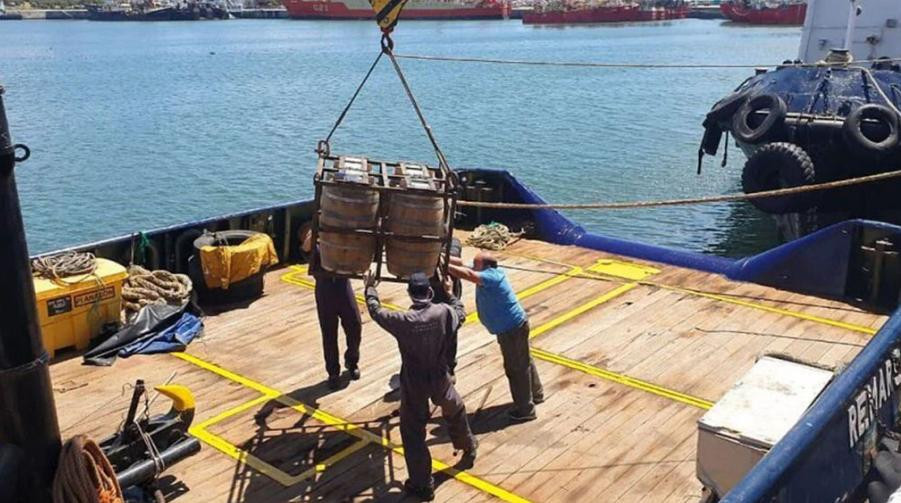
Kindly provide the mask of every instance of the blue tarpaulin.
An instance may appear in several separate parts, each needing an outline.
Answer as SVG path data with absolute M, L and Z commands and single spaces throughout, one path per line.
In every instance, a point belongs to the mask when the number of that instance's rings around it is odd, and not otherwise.
M 122 348 L 117 355 L 124 358 L 135 354 L 154 354 L 185 350 L 188 344 L 203 331 L 203 321 L 189 312 L 184 312 L 179 320 L 173 325 L 151 337 L 141 339 Z

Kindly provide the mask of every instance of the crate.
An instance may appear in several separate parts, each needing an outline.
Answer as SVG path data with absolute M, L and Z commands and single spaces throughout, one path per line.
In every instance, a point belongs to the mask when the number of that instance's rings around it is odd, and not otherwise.
M 386 274 L 386 247 L 392 243 L 401 243 L 409 249 L 415 248 L 417 243 L 438 243 L 445 252 L 449 252 L 453 230 L 459 184 L 453 172 L 419 163 L 375 160 L 363 157 L 323 155 L 319 158 L 315 180 L 315 209 L 312 228 L 312 240 L 319 246 L 322 233 L 329 236 L 344 235 L 347 243 L 367 243 L 366 253 L 372 252 L 375 279 L 386 281 L 406 281 L 403 277 Z M 421 197 L 440 201 L 440 225 L 437 230 L 419 235 L 404 234 L 392 232 L 389 213 L 393 196 L 397 200 Z M 333 188 L 359 192 L 361 202 L 367 200 L 365 195 L 375 192 L 378 206 L 376 219 L 363 225 L 335 225 L 335 219 L 322 219 L 324 194 Z M 330 271 L 320 267 L 310 272 L 340 277 L 362 278 L 360 271 Z M 438 265 L 446 275 L 447 262 Z
M 124 267 L 110 260 L 97 258 L 95 274 L 63 278 L 59 281 L 35 277 L 34 285 L 39 322 L 41 327 L 43 343 L 52 359 L 58 349 L 73 347 L 79 350 L 86 349 L 92 339 L 99 335 L 105 325 L 119 323 L 120 319 L 122 286 L 128 275 Z
M 698 422 L 697 474 L 702 484 L 721 497 L 734 487 L 754 466 L 795 424 L 833 378 L 831 371 L 779 358 L 774 355 L 761 358 Z

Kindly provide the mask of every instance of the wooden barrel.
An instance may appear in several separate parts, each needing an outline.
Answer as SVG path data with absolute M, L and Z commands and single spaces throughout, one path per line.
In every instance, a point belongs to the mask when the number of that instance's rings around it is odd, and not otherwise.
M 342 185 L 323 185 L 320 201 L 320 207 L 321 211 L 319 225 L 323 227 L 354 229 L 375 229 L 378 213 L 379 195 L 377 191 L 365 185 L 344 184 Z
M 376 246 L 376 238 L 364 235 L 337 233 L 324 231 L 319 234 L 320 257 L 322 269 L 339 274 L 361 274 L 368 270 L 375 254 Z
M 320 199 L 319 236 L 321 263 L 323 269 L 339 274 L 359 274 L 368 270 L 374 255 L 377 241 L 374 235 L 348 234 L 329 232 L 329 228 L 337 229 L 374 230 L 377 224 L 379 199 L 379 193 L 368 185 L 351 183 L 336 185 L 323 185 Z
M 429 276 L 433 275 L 438 263 L 443 244 L 437 241 L 425 242 L 408 241 L 401 238 L 391 238 L 386 242 L 387 268 L 390 273 L 401 278 L 407 278 L 415 272 L 423 272 Z
M 388 212 L 387 230 L 398 236 L 424 237 L 428 236 L 445 238 L 447 233 L 444 218 L 444 202 L 440 196 L 417 193 L 399 193 L 391 195 Z M 435 270 L 443 243 L 435 241 L 429 242 L 405 240 L 401 237 L 393 237 L 388 239 L 386 244 L 387 264 L 388 271 L 399 277 L 406 277 L 417 271 L 431 275 Z

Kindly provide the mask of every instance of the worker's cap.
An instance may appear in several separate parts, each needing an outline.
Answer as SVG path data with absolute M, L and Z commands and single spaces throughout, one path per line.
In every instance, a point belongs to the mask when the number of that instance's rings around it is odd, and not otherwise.
M 408 293 L 414 301 L 427 301 L 431 300 L 433 293 L 430 286 L 429 276 L 422 272 L 415 272 L 409 277 L 408 284 Z

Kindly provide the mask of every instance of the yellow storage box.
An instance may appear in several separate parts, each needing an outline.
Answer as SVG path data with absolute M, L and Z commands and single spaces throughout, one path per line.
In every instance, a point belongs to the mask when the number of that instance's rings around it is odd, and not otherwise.
M 51 358 L 59 349 L 73 346 L 80 350 L 87 348 L 92 338 L 97 336 L 105 325 L 112 323 L 119 324 L 120 318 L 122 285 L 128 276 L 126 269 L 117 263 L 107 259 L 97 258 L 95 274 L 69 277 L 56 281 L 35 277 L 34 282 L 37 308 L 44 344 Z

